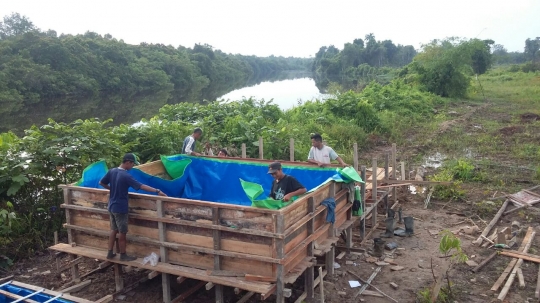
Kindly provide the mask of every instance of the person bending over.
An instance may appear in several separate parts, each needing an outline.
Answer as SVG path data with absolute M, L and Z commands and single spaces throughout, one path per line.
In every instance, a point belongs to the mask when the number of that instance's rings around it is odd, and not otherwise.
M 294 177 L 283 173 L 281 163 L 277 162 L 274 162 L 269 165 L 269 169 L 268 173 L 274 178 L 271 189 L 270 197 L 277 200 L 290 201 L 293 197 L 301 195 L 307 192 L 306 188 Z

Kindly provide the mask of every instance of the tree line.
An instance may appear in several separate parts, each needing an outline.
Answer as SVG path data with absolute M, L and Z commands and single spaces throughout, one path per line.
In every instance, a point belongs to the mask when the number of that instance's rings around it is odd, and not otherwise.
M 159 44 L 142 43 L 138 45 L 131 45 L 108 34 L 102 36 L 93 32 L 77 35 L 59 35 L 53 30 L 41 31 L 28 18 L 17 13 L 13 13 L 0 21 L 0 105 L 24 102 L 39 102 L 42 98 L 70 94 L 94 94 L 99 91 L 138 91 L 170 89 L 180 96 L 198 95 L 203 90 L 212 90 L 226 85 L 243 83 L 266 74 L 287 70 L 309 70 L 311 59 L 272 56 L 262 57 L 227 54 L 206 44 L 197 44 L 192 48 Z

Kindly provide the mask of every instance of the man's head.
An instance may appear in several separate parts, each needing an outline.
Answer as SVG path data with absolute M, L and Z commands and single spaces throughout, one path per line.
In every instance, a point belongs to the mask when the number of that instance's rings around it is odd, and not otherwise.
M 323 144 L 323 140 L 321 135 L 316 133 L 311 135 L 312 146 L 316 147 L 317 148 L 322 148 Z
M 274 162 L 269 165 L 269 167 L 268 174 L 272 175 L 273 178 L 277 180 L 280 180 L 283 176 L 284 175 L 282 169 L 281 163 L 279 162 Z
M 226 149 L 221 149 L 218 154 L 218 157 L 228 157 L 228 153 Z
M 197 140 L 202 136 L 202 132 L 203 133 L 201 128 L 195 128 L 192 135 L 195 140 Z
M 132 153 L 126 153 L 123 158 L 122 163 L 122 168 L 128 170 L 132 168 L 136 165 L 137 165 L 141 164 L 139 163 L 137 157 Z

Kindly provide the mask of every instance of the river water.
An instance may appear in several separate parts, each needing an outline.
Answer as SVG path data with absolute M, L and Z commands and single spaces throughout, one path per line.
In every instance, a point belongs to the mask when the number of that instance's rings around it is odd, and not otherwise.
M 243 98 L 247 98 L 252 97 L 258 100 L 263 99 L 267 101 L 273 99 L 273 103 L 278 105 L 281 109 L 286 110 L 302 102 L 316 99 L 323 100 L 327 98 L 327 94 L 320 93 L 319 89 L 315 86 L 315 81 L 311 78 L 305 78 L 293 79 L 271 82 L 270 81 L 261 83 L 250 87 L 246 87 L 232 91 L 220 97 L 219 99 L 232 100 L 240 100 Z
M 292 75 L 288 80 L 283 77 L 273 78 L 280 80 L 264 81 L 238 89 L 231 88 L 227 94 L 216 92 L 200 96 L 189 96 L 185 98 L 179 97 L 172 92 L 163 91 L 157 92 L 132 94 L 120 93 L 115 94 L 105 93 L 90 97 L 72 96 L 43 100 L 33 104 L 21 104 L 7 108 L 0 108 L 0 132 L 12 131 L 19 135 L 23 135 L 25 130 L 34 125 L 39 126 L 47 124 L 47 119 L 51 118 L 56 121 L 69 123 L 78 119 L 98 118 L 102 120 L 113 119 L 112 124 L 135 123 L 144 118 L 150 118 L 158 113 L 159 109 L 166 104 L 174 104 L 180 102 L 198 102 L 204 98 L 208 100 L 223 99 L 232 101 L 252 97 L 258 99 L 271 100 L 285 110 L 297 105 L 301 101 L 317 99 L 323 99 L 327 96 L 320 93 L 313 79 L 304 76 Z

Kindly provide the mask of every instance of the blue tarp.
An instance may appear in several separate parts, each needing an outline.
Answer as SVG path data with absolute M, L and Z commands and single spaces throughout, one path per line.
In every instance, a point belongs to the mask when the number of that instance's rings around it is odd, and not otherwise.
M 192 159 L 185 169 L 183 175 L 173 180 L 167 180 L 147 174 L 136 168 L 132 169 L 128 172 L 142 183 L 160 189 L 168 195 L 174 197 L 250 206 L 252 202 L 245 193 L 241 185 L 240 179 L 250 182 L 262 184 L 264 191 L 258 198 L 264 198 L 269 196 L 273 178 L 267 173 L 269 164 L 234 160 L 223 158 L 208 158 L 183 155 L 166 156 L 169 161 L 181 161 L 187 159 Z M 336 168 L 303 167 L 283 165 L 283 172 L 293 176 L 309 190 L 314 189 L 336 175 Z M 96 182 L 104 176 L 107 170 L 105 165 L 95 163 L 87 168 L 83 174 L 83 178 L 76 184 L 84 187 L 101 188 Z M 154 194 L 140 190 L 139 193 Z
M 33 293 L 35 293 L 35 291 L 22 288 L 12 285 L 8 285 L 1 287 L 1 289 L 10 293 L 15 294 L 19 296 L 24 297 Z M 43 303 L 57 296 L 48 295 L 43 293 L 40 293 L 28 298 L 34 301 Z M 15 301 L 16 299 L 9 298 L 1 294 L 0 295 L 0 303 L 7 303 Z M 52 303 L 72 303 L 74 302 L 69 300 L 58 298 L 49 302 Z

